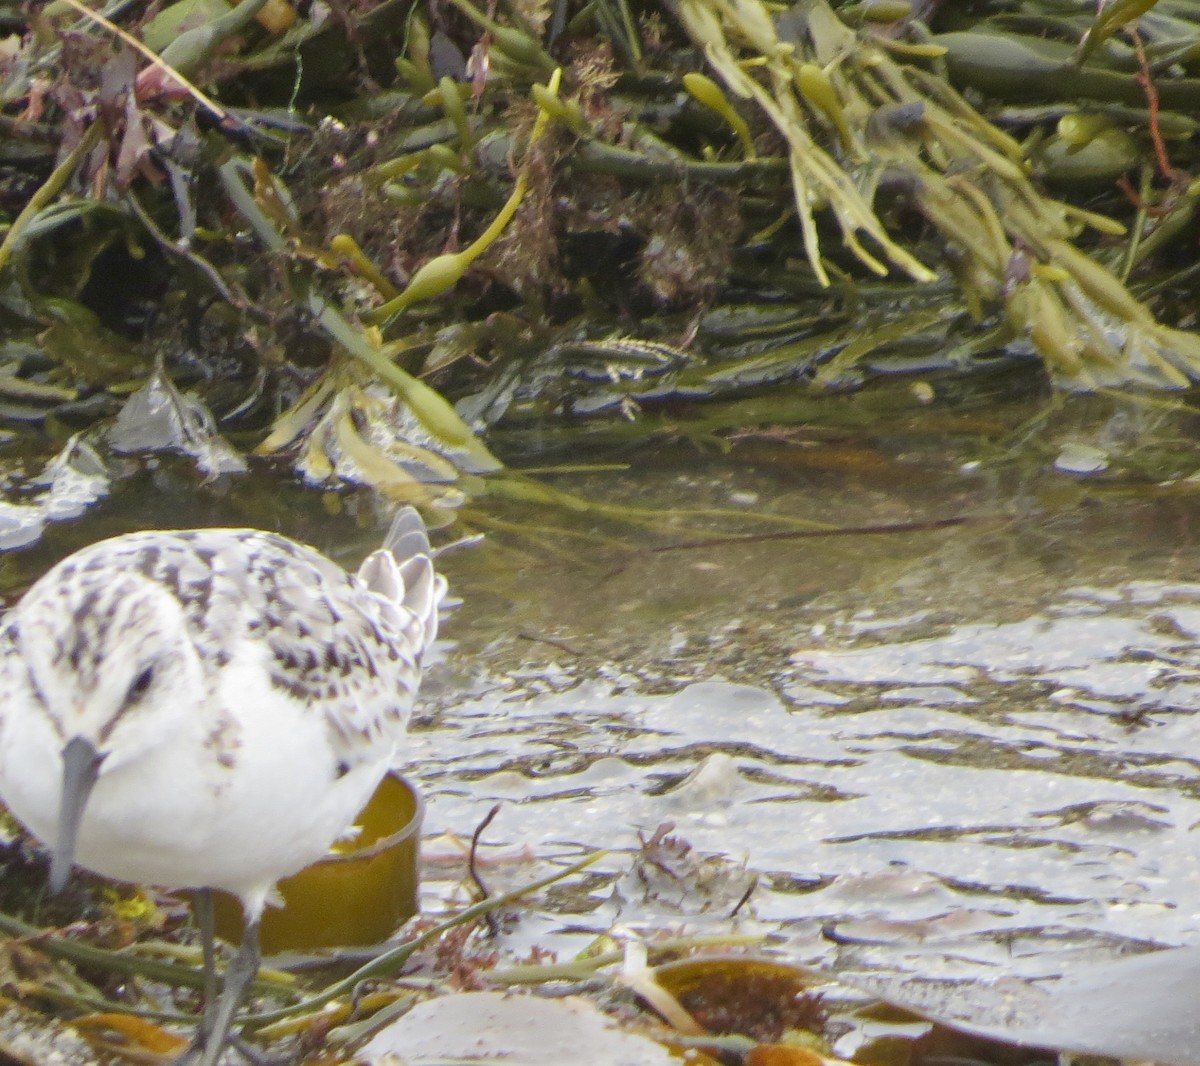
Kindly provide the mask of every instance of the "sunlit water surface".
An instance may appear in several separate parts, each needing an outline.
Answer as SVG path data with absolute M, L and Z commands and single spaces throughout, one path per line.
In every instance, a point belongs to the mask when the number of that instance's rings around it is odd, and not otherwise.
M 797 961 L 880 965 L 927 973 L 1052 973 L 1066 953 L 1106 956 L 1136 943 L 1200 944 L 1200 652 L 1200 561 L 1194 540 L 1193 422 L 1186 410 L 1160 415 L 1098 399 L 1047 411 L 1014 404 L 907 407 L 877 425 L 856 425 L 832 442 L 767 433 L 737 442 L 731 453 L 686 440 L 636 454 L 630 470 L 543 477 L 544 482 L 592 500 L 641 508 L 660 524 L 655 530 L 590 513 L 482 498 L 465 511 L 464 526 L 489 531 L 482 546 L 446 555 L 443 566 L 463 604 L 444 628 L 448 644 L 429 676 L 406 767 L 427 798 L 428 906 L 447 906 L 464 871 L 457 849 L 496 803 L 501 810 L 483 833 L 484 879 L 506 888 L 545 872 L 543 859 L 611 848 L 580 888 L 524 910 L 507 935 L 516 954 L 533 945 L 569 953 L 608 930 L 764 933 Z M 354 563 L 376 535 L 367 519 L 327 513 L 313 495 L 259 473 L 206 486 L 164 467 L 17 559 L 32 572 L 84 541 L 142 525 L 257 524 L 279 529 Z M 778 533 L 754 514 L 786 515 L 865 532 L 696 546 L 707 532 Z M 1111 467 L 1090 477 L 1060 469 L 1064 444 L 1102 448 Z M 638 862 L 642 843 L 667 822 L 692 851 L 655 852 Z M 1140 460 L 1162 453 L 1169 477 Z

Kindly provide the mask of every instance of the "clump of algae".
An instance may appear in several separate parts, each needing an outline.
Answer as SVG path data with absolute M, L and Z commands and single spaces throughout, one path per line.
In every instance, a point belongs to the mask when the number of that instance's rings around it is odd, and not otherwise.
M 939 45 L 900 45 L 846 26 L 824 0 L 802 0 L 777 18 L 761 0 L 675 0 L 677 18 L 729 91 L 759 108 L 785 142 L 794 200 L 810 265 L 822 285 L 830 284 L 815 215 L 827 207 L 836 219 L 846 246 L 865 267 L 881 276 L 900 270 L 919 283 L 931 281 L 934 271 L 890 235 L 876 211 L 882 190 L 897 191 L 937 230 L 948 265 L 976 318 L 999 302 L 1010 336 L 1028 340 L 1059 384 L 1081 389 L 1129 383 L 1180 388 L 1200 376 L 1200 337 L 1160 324 L 1117 277 L 1074 244 L 1086 225 L 1117 236 L 1120 224 L 1047 197 L 1032 184 L 1019 143 L 987 121 L 942 78 L 922 68 L 918 60 L 939 55 Z

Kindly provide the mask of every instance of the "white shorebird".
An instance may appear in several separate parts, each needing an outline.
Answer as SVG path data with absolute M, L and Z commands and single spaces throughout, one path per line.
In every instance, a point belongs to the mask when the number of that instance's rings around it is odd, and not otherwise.
M 404 735 L 420 676 L 422 655 L 435 637 L 445 580 L 435 573 L 424 524 L 414 509 L 399 512 L 383 547 L 368 557 L 354 577 L 314 550 L 272 533 L 241 528 L 140 532 L 100 542 L 63 560 L 30 588 L 0 629 L 0 797 L 26 828 L 52 848 L 51 890 L 61 890 L 74 863 L 119 880 L 199 890 L 198 920 L 204 935 L 208 994 L 197 1040 L 181 1060 L 211 1066 L 219 1060 L 242 996 L 259 968 L 258 926 L 277 881 L 320 859 L 346 833 L 393 761 Z M 235 894 L 244 907 L 246 931 L 216 1000 L 211 939 L 211 889 Z

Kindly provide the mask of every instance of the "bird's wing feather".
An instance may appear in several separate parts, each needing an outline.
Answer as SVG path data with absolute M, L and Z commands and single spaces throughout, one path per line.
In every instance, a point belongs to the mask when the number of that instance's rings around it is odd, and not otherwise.
M 399 565 L 387 554 L 395 573 L 396 588 L 375 590 L 314 550 L 277 535 L 257 530 L 213 529 L 129 534 L 88 548 L 64 562 L 86 580 L 89 571 L 111 575 L 115 571 L 137 572 L 163 585 L 177 597 L 206 672 L 215 676 L 251 638 L 263 642 L 270 683 L 302 703 L 325 712 L 341 753 L 350 758 L 386 732 L 403 732 L 419 681 L 422 654 L 436 632 L 436 605 L 429 602 L 441 579 L 434 575 L 428 555 L 421 553 Z M 405 573 L 416 578 L 414 590 L 405 586 Z M 423 536 L 412 545 L 429 548 Z

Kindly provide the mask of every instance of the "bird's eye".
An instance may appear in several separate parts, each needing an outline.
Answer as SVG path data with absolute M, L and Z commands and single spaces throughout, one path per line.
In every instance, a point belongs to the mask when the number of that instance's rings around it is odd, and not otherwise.
M 126 702 L 131 703 L 143 697 L 154 680 L 154 668 L 150 666 L 142 670 L 133 681 L 127 695 Z

